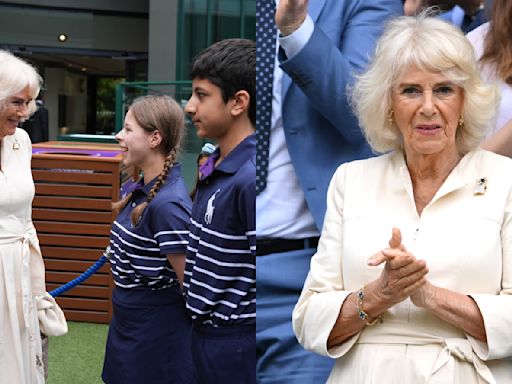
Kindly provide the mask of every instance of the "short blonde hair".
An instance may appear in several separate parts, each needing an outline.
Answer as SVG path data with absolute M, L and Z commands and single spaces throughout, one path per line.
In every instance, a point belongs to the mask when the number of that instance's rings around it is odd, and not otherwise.
M 456 141 L 460 153 L 464 154 L 478 147 L 494 122 L 500 95 L 497 87 L 485 85 L 481 80 L 472 46 L 459 29 L 441 20 L 430 16 L 431 11 L 427 10 L 415 17 L 399 17 L 389 22 L 376 47 L 374 58 L 367 71 L 357 77 L 352 94 L 352 103 L 366 138 L 374 151 L 382 153 L 392 150 L 403 149 L 403 138 L 397 126 L 388 122 L 388 116 L 391 109 L 391 92 L 402 74 L 413 65 L 423 70 L 435 73 L 441 73 L 462 88 L 464 96 L 463 109 L 464 124 L 458 127 Z
M 42 79 L 34 67 L 23 60 L 4 50 L 0 50 L 0 112 L 4 110 L 6 100 L 24 89 L 28 86 L 29 88 L 32 99 L 28 106 L 28 111 L 30 115 L 37 109 L 35 99 L 39 93 L 42 83 Z

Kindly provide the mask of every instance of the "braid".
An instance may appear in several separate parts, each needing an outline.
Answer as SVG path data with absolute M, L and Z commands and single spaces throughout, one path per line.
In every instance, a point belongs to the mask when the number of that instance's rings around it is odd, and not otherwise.
M 136 206 L 133 210 L 130 218 L 133 226 L 137 225 L 140 220 L 145 209 L 155 197 L 167 177 L 169 170 L 175 163 L 184 133 L 185 129 L 183 110 L 177 102 L 169 96 L 163 95 L 158 96 L 154 95 L 148 95 L 136 99 L 130 107 L 130 110 L 136 122 L 146 133 L 150 134 L 156 131 L 160 132 L 161 137 L 161 141 L 155 149 L 158 154 L 163 157 L 164 161 L 163 169 L 149 192 L 148 196 L 146 201 Z
M 174 164 L 177 157 L 177 152 L 174 148 L 168 155 L 165 160 L 164 167 L 162 171 L 159 175 L 155 183 L 149 193 L 147 200 L 134 208 L 131 215 L 131 221 L 134 226 L 138 223 L 141 217 L 144 210 L 154 198 L 158 192 L 162 184 L 164 183 L 170 169 Z

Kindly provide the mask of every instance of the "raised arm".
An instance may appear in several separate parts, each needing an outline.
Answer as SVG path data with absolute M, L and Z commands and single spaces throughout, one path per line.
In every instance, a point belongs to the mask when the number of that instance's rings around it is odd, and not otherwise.
M 401 2 L 393 0 L 362 0 L 360 1 L 326 1 L 319 17 L 315 21 L 313 33 L 304 47 L 292 57 L 288 57 L 283 49 L 280 50 L 279 57 L 283 71 L 287 73 L 306 95 L 315 109 L 350 142 L 359 143 L 364 140 L 356 118 L 352 112 L 346 88 L 353 84 L 355 74 L 365 69 L 374 49 L 377 39 L 380 37 L 385 20 L 403 13 Z M 308 4 L 307 0 L 282 0 L 276 13 L 276 23 L 282 34 L 291 33 L 296 27 L 301 25 L 305 17 L 305 10 Z

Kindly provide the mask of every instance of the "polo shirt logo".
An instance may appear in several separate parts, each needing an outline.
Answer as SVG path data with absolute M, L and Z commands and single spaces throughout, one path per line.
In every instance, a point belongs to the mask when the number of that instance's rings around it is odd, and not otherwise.
M 211 224 L 213 218 L 214 210 L 215 208 L 213 204 L 217 194 L 221 191 L 220 190 L 219 188 L 209 199 L 207 205 L 207 209 L 204 218 L 206 224 Z

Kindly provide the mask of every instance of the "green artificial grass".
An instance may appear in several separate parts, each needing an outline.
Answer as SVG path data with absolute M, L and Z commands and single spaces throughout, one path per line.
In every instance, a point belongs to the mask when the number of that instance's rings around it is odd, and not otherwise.
M 47 384 L 102 384 L 101 375 L 105 350 L 106 341 L 108 330 L 108 326 L 104 324 L 83 323 L 75 322 L 68 322 L 68 333 L 60 337 L 49 337 L 49 367 Z

